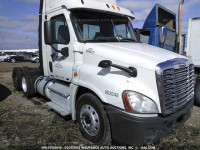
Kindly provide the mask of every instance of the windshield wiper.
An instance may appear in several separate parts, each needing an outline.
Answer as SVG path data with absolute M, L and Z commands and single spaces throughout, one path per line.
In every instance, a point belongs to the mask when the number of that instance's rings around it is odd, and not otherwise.
M 90 40 L 86 40 L 83 42 L 110 42 L 108 40 L 102 39 L 94 39 Z
M 119 36 L 119 35 L 116 28 L 114 23 L 113 20 L 114 19 L 111 19 L 113 27 L 117 35 L 118 38 Z M 119 42 L 121 41 L 117 38 L 117 39 Z
M 119 40 L 121 41 L 119 42 L 127 42 L 132 41 L 133 42 L 137 42 L 137 40 L 129 38 L 124 38 Z

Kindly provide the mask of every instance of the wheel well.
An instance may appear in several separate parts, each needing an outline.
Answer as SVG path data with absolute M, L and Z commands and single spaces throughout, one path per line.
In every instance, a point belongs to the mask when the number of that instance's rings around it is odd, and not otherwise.
M 78 89 L 78 91 L 76 95 L 76 103 L 78 99 L 81 95 L 82 95 L 86 93 L 90 93 L 94 94 L 98 99 L 99 97 L 100 102 L 104 104 L 103 102 L 97 94 L 91 90 L 87 88 L 80 86 Z

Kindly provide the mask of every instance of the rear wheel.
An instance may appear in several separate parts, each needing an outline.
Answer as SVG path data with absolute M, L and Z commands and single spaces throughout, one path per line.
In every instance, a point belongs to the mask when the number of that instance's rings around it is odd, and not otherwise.
M 97 97 L 90 93 L 86 93 L 79 97 L 77 103 L 76 107 L 77 113 L 76 115 L 80 130 L 83 136 L 92 142 L 101 145 L 105 145 L 110 143 L 111 139 L 111 134 L 109 122 L 105 111 L 103 106 L 99 99 Z
M 23 92 L 26 97 L 29 98 L 33 97 L 34 93 L 35 95 L 34 83 L 35 79 L 34 81 L 32 77 L 30 74 L 31 70 L 28 68 L 23 68 L 22 79 L 21 85 L 22 89 Z
M 17 91 L 21 91 L 22 89 L 22 85 L 21 87 L 22 83 L 21 84 L 22 80 L 22 69 L 18 67 L 17 67 L 13 69 L 12 78 L 13 78 L 13 82 L 14 86 Z
M 195 101 L 198 106 L 200 106 L 200 79 L 198 79 L 196 80 L 195 91 Z

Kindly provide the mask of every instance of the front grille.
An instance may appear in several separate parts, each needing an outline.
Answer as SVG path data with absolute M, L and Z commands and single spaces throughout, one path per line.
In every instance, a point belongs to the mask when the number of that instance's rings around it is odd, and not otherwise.
M 179 59 L 175 59 L 167 61 L 158 65 L 157 68 L 156 72 L 157 78 L 157 82 L 159 93 L 161 104 L 162 113 L 165 115 L 172 113 L 182 108 L 183 107 L 193 98 L 194 94 L 194 67 L 192 63 L 186 59 L 180 58 Z

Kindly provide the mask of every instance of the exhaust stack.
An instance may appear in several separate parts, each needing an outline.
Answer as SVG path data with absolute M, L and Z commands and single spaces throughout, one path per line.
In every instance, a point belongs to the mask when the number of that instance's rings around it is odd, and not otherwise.
M 178 37 L 177 41 L 179 46 L 179 54 L 183 55 L 183 49 L 182 44 L 183 46 L 182 35 L 182 7 L 184 3 L 184 0 L 182 0 L 179 5 L 178 20 Z

